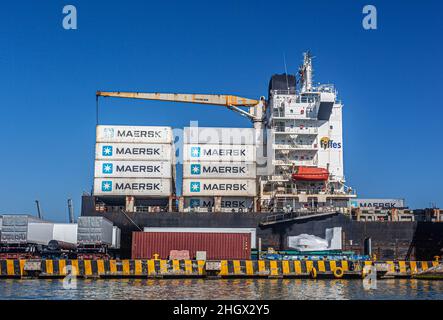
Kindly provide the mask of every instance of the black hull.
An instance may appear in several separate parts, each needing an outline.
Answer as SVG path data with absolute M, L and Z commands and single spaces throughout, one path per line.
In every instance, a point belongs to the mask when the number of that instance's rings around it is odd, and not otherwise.
M 112 212 L 99 213 L 95 211 L 94 197 L 84 196 L 82 200 L 82 215 L 87 216 L 96 215 L 105 217 L 110 220 L 121 229 L 121 256 L 129 259 L 131 248 L 131 233 L 139 230 L 136 225 L 140 227 L 243 227 L 257 228 L 257 237 L 261 238 L 263 250 L 269 247 L 280 250 L 287 249 L 287 237 L 305 233 L 323 237 L 326 228 L 341 227 L 344 233 L 344 250 L 351 250 L 359 254 L 364 254 L 364 242 L 366 238 L 372 238 L 372 250 L 380 260 L 405 260 L 409 259 L 424 260 L 432 260 L 434 256 L 442 254 L 443 242 L 443 223 L 423 222 L 364 222 L 354 221 L 341 214 L 337 214 L 328 217 L 314 218 L 302 221 L 281 223 L 260 228 L 259 223 L 269 214 L 265 213 L 180 213 L 172 212 L 150 213 L 130 213 Z

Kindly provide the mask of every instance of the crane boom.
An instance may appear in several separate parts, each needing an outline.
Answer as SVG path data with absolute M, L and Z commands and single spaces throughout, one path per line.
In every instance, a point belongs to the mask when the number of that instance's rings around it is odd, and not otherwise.
M 160 93 L 151 93 L 129 92 L 109 92 L 97 91 L 96 96 L 109 97 L 128 98 L 150 100 L 165 101 L 189 103 L 203 104 L 216 105 L 228 107 L 254 107 L 259 104 L 259 101 L 252 99 L 245 98 L 232 95 L 197 94 Z

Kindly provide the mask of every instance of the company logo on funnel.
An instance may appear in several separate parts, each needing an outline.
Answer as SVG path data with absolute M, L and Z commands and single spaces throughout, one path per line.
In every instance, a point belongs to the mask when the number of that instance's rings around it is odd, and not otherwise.
M 329 148 L 334 149 L 340 149 L 342 146 L 341 142 L 333 142 L 335 141 L 327 137 L 322 137 L 320 140 L 320 144 L 321 148 L 325 149 L 325 150 Z
M 112 181 L 103 181 L 102 184 L 102 192 L 108 192 L 112 191 Z
M 190 191 L 193 192 L 200 192 L 200 182 L 191 182 L 190 185 Z
M 102 156 L 112 156 L 113 154 L 113 147 L 111 146 L 103 146 L 102 151 Z
M 102 173 L 105 174 L 112 174 L 113 172 L 113 164 L 111 163 L 104 163 L 102 166 Z
M 191 157 L 197 158 L 200 157 L 201 149 L 200 147 L 191 147 Z
M 201 174 L 201 165 L 199 164 L 191 164 L 190 170 L 191 168 L 191 174 L 193 175 L 197 175 Z

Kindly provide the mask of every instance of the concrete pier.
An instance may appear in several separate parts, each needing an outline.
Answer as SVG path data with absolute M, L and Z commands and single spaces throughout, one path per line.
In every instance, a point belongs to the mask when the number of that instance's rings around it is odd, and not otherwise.
M 146 260 L 19 260 L 9 259 L 0 261 L 0 278 L 24 278 L 28 277 L 43 278 L 64 277 L 70 274 L 74 276 L 88 278 L 104 278 L 108 277 L 121 278 L 138 277 L 142 278 L 193 277 L 215 277 L 222 278 L 229 277 L 233 278 L 250 277 L 279 278 L 300 278 L 304 277 L 315 278 L 352 278 L 364 276 L 364 267 L 374 265 L 377 269 L 377 274 L 389 277 L 413 277 L 431 268 L 439 266 L 439 261 L 386 261 L 382 262 L 362 261 L 350 261 L 346 260 L 336 261 L 322 260 L 318 261 L 306 260 L 301 261 L 273 260 L 221 260 L 217 261 L 189 260 L 156 260 L 152 259 Z M 382 272 L 382 264 L 386 270 Z

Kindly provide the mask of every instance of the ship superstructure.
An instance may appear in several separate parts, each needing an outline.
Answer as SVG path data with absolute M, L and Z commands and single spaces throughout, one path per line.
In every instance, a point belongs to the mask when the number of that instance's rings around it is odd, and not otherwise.
M 346 211 L 349 207 L 349 199 L 355 196 L 350 188 L 345 187 L 343 164 L 342 107 L 333 85 L 313 85 L 312 55 L 307 51 L 298 75 L 275 75 L 271 78 L 267 100 L 263 97 L 256 100 L 230 95 L 122 92 L 97 92 L 97 96 L 139 99 L 222 106 L 250 119 L 254 128 L 185 128 L 183 136 L 184 141 L 181 153 L 183 168 L 182 195 L 178 198 L 172 191 L 175 187 L 167 187 L 170 192 L 162 197 L 169 207 L 164 210 L 170 212 L 174 206 L 181 212 L 197 211 L 226 212 L 241 211 L 260 212 L 289 212 L 301 209 L 316 211 L 326 209 Z M 113 189 L 95 193 L 105 204 L 115 197 L 113 204 L 124 205 L 127 212 L 150 206 L 150 201 L 157 207 L 159 198 L 137 185 L 132 185 L 138 181 L 132 180 L 130 186 L 117 194 Z M 111 126 L 98 126 L 98 131 L 135 130 L 127 141 L 132 149 L 134 141 L 153 144 L 150 137 L 138 137 L 136 141 L 132 136 L 151 127 L 121 127 Z M 148 183 L 151 177 L 131 171 L 131 175 L 112 178 L 146 178 L 142 183 Z M 151 165 L 154 158 L 147 153 L 143 158 L 145 167 Z M 131 157 L 117 160 L 136 160 L 131 153 Z M 237 202 L 248 205 L 236 206 Z M 95 190 L 101 187 L 96 183 Z
M 348 200 L 356 195 L 345 184 L 343 157 L 342 112 L 343 105 L 337 98 L 337 92 L 332 84 L 313 85 L 313 77 L 312 56 L 308 51 L 304 56 L 304 61 L 299 70 L 299 79 L 291 75 L 274 75 L 270 81 L 268 103 L 266 113 L 266 126 L 269 141 L 267 145 L 268 163 L 268 174 L 260 177 L 260 197 L 262 206 L 269 210 L 292 210 L 307 207 L 317 207 L 329 206 L 343 208 L 348 206 Z

